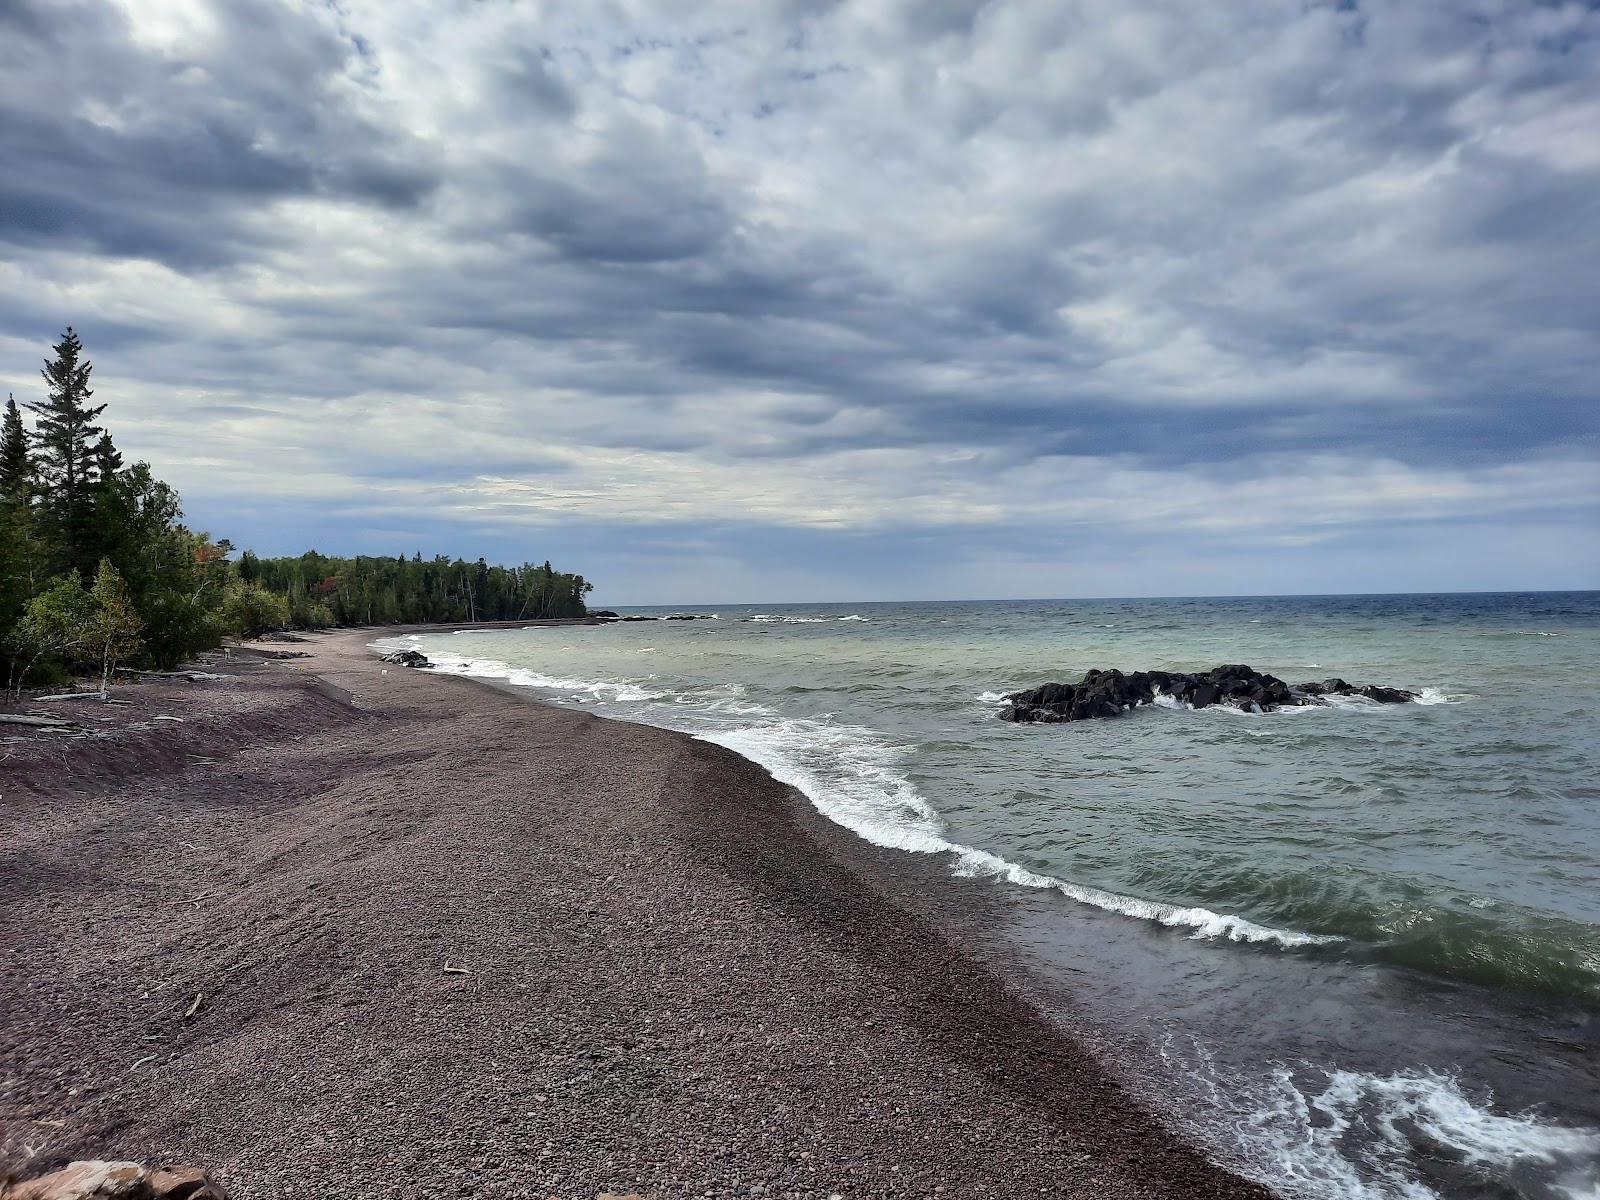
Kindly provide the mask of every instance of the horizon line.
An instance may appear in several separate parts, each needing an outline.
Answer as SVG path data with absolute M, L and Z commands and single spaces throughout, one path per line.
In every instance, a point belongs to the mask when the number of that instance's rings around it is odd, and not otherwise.
M 1600 594 L 1600 588 L 1508 588 L 1504 589 L 1459 589 L 1382 592 L 1205 593 L 1102 596 L 1050 596 L 985 598 L 979 597 L 927 599 L 916 598 L 887 600 L 717 601 L 642 603 L 607 602 L 619 608 L 793 607 L 809 605 L 934 604 L 990 603 L 1051 603 L 1085 601 L 1227 599 L 1379 598 L 1384 597 L 1530 595 L 1575 595 Z M 596 603 L 587 607 L 605 609 L 608 603 Z

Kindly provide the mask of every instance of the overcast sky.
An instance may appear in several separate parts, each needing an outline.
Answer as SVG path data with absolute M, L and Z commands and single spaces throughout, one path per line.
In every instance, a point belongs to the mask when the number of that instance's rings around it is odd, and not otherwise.
M 261 552 L 443 552 L 503 560 L 550 559 L 595 578 L 601 603 L 1600 587 L 1600 13 L 1583 5 L 1443 0 L 1148 4 L 1125 0 L 776 2 L 407 0 L 0 0 L 0 387 L 36 399 L 42 355 L 67 322 L 85 337 L 118 443 L 180 489 L 191 523 Z

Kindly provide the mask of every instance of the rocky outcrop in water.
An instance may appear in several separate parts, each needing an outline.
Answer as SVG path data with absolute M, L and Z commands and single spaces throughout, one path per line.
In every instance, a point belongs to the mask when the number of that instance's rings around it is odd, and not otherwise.
M 400 650 L 382 655 L 382 661 L 412 668 L 428 668 L 433 665 L 421 652 L 414 649 Z
M 1260 673 L 1245 665 L 1223 665 L 1201 674 L 1149 671 L 1089 670 L 1078 683 L 1053 683 L 1008 695 L 1006 707 L 998 714 L 1002 720 L 1025 723 L 1056 723 L 1115 716 L 1135 707 L 1154 703 L 1158 696 L 1167 696 L 1195 710 L 1218 705 L 1254 712 L 1267 712 L 1286 707 L 1328 704 L 1328 696 L 1359 696 L 1381 703 L 1399 703 L 1416 699 L 1416 693 L 1377 685 L 1353 685 L 1338 678 L 1292 686 L 1269 674 Z
M 608 617 L 604 620 L 618 620 L 622 622 L 677 621 L 709 620 L 715 618 L 715 614 L 671 614 L 669 615 L 629 615 L 618 618 Z

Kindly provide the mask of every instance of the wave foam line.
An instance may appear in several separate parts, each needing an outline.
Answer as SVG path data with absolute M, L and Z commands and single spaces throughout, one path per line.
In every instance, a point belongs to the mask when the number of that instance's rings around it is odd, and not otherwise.
M 983 850 L 951 846 L 960 855 L 956 873 L 964 877 L 994 877 L 1033 888 L 1053 888 L 1069 898 L 1103 910 L 1176 928 L 1190 928 L 1192 940 L 1226 939 L 1239 942 L 1276 945 L 1287 948 L 1338 943 L 1344 939 L 1333 936 L 1283 930 L 1255 923 L 1239 916 L 1221 914 L 1202 907 L 1184 907 L 1164 902 L 1146 900 L 1076 883 L 1031 871 Z
M 1222 715 L 1254 717 L 1326 712 L 1331 710 L 1371 714 L 1397 712 L 1403 709 L 1404 705 L 1385 705 L 1362 695 L 1343 696 L 1334 694 L 1321 697 L 1319 704 L 1287 705 L 1269 712 L 1253 712 L 1223 704 L 1214 704 L 1197 711 Z M 1409 703 L 1420 706 L 1453 705 L 1459 704 L 1474 697 L 1464 693 L 1450 694 L 1439 688 L 1424 686 Z M 1194 712 L 1193 706 L 1159 690 L 1152 701 L 1155 706 L 1177 711 Z
M 666 693 L 647 689 L 629 681 L 567 679 L 545 675 L 527 668 L 519 668 L 498 660 L 469 658 L 451 655 L 438 654 L 433 657 L 431 669 L 435 673 L 456 675 L 470 678 L 499 680 L 517 686 L 557 691 L 586 693 L 602 699 L 637 702 L 664 698 Z
M 1600 1129 L 1559 1123 L 1536 1113 L 1496 1111 L 1488 1094 L 1474 1100 L 1454 1075 L 1421 1066 L 1381 1075 L 1310 1062 L 1269 1064 L 1263 1073 L 1219 1064 L 1199 1037 L 1171 1032 L 1159 1044 L 1164 1089 L 1181 1080 L 1179 1093 L 1169 1095 L 1175 1120 L 1237 1169 L 1291 1200 L 1443 1200 L 1422 1174 L 1426 1163 L 1444 1161 L 1478 1168 L 1496 1195 L 1538 1196 L 1550 1200 L 1596 1200 L 1600 1195 Z
M 695 736 L 733 750 L 763 766 L 775 779 L 796 788 L 827 818 L 875 845 L 916 853 L 955 855 L 954 873 L 961 877 L 988 877 L 1031 888 L 1055 890 L 1071 900 L 1117 914 L 1176 928 L 1188 928 L 1193 940 L 1219 939 L 1292 948 L 1341 942 L 1338 937 L 1277 929 L 1201 907 L 1188 907 L 1137 898 L 1035 872 L 993 853 L 951 841 L 942 834 L 936 812 L 896 768 L 897 750 L 868 730 L 791 719 L 760 727 L 702 733 Z M 846 767 L 843 779 L 836 768 Z
M 1532 1114 L 1502 1114 L 1473 1102 L 1453 1077 L 1423 1068 L 1382 1076 L 1341 1069 L 1326 1071 L 1323 1091 L 1300 1090 L 1289 1067 L 1278 1066 L 1265 1105 L 1248 1121 L 1255 1141 L 1289 1170 L 1290 1192 L 1319 1197 L 1370 1197 L 1437 1200 L 1439 1193 L 1416 1177 L 1415 1159 L 1431 1151 L 1500 1176 L 1523 1170 L 1541 1175 L 1551 1194 L 1584 1200 L 1600 1194 L 1600 1174 L 1593 1165 L 1600 1148 L 1600 1130 L 1560 1125 Z

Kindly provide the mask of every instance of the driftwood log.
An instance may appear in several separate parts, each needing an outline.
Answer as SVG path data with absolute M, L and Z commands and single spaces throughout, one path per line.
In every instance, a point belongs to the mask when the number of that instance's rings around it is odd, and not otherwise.
M 58 729 L 75 729 L 80 727 L 78 723 L 59 718 L 44 716 L 36 716 L 24 714 L 0 714 L 0 724 L 12 724 L 43 728 Z
M 120 673 L 144 677 L 185 679 L 192 682 L 220 680 L 231 677 L 224 674 L 194 670 L 160 671 L 139 670 L 130 668 L 120 667 L 115 669 Z

